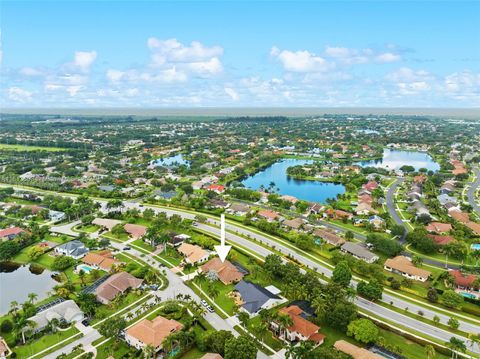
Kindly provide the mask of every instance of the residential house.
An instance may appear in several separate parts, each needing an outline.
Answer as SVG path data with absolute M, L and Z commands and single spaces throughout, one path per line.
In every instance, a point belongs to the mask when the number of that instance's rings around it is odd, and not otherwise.
M 379 184 L 375 181 L 369 181 L 366 183 L 361 187 L 371 192 L 378 188 Z
M 72 241 L 65 243 L 55 247 L 54 251 L 59 254 L 64 255 L 71 257 L 75 259 L 79 259 L 85 256 L 89 251 L 81 241 L 77 240 L 72 240 Z
M 345 239 L 329 231 L 323 229 L 317 228 L 313 231 L 314 236 L 319 237 L 326 241 L 329 245 L 337 246 L 341 245 L 345 243 Z
M 180 234 L 176 235 L 173 235 L 169 240 L 167 244 L 173 247 L 177 247 L 181 245 L 184 241 L 191 239 L 192 238 L 188 235 L 184 234 Z
M 202 248 L 196 245 L 189 244 L 184 242 L 177 248 L 178 252 L 182 254 L 186 263 L 193 264 L 203 263 L 207 261 L 209 257 L 210 253 Z
M 216 184 L 212 184 L 206 187 L 206 189 L 210 191 L 212 191 L 218 194 L 221 194 L 225 192 L 225 186 Z
M 370 203 L 365 202 L 361 202 L 356 206 L 355 211 L 357 215 L 363 215 L 376 214 L 379 212 L 373 208 Z
M 280 309 L 279 313 L 289 316 L 292 321 L 292 325 L 287 328 L 282 332 L 279 332 L 281 329 L 276 321 L 271 322 L 271 326 L 281 338 L 289 342 L 295 342 L 312 341 L 317 346 L 323 344 L 325 336 L 319 332 L 320 327 L 306 319 L 306 315 L 301 308 L 295 305 L 290 305 L 290 306 Z
M 223 358 L 220 354 L 216 353 L 207 353 L 203 355 L 200 359 L 223 359 Z
M 148 345 L 152 346 L 155 350 L 155 354 L 162 349 L 162 345 L 165 339 L 172 334 L 179 331 L 183 328 L 182 324 L 172 319 L 168 319 L 158 315 L 156 318 L 152 320 L 144 319 L 130 327 L 125 332 L 125 340 L 127 344 L 139 350 Z
M 276 212 L 271 210 L 260 210 L 257 214 L 257 216 L 267 220 L 269 222 L 273 222 L 273 221 L 282 219 L 282 218 L 279 213 Z
M 354 359 L 384 359 L 384 357 L 369 351 L 366 349 L 359 347 L 344 340 L 339 340 L 334 343 L 334 348 L 339 351 L 350 356 Z
M 120 262 L 115 259 L 112 253 L 108 249 L 100 252 L 89 252 L 86 256 L 82 258 L 82 262 L 96 269 L 100 269 L 109 272 L 114 265 L 120 264 Z
M 17 236 L 22 233 L 26 233 L 27 232 L 23 229 L 19 227 L 11 227 L 9 228 L 8 228 L 0 230 L 0 241 L 8 240 L 12 240 L 13 239 Z
M 234 203 L 228 208 L 227 212 L 231 214 L 239 216 L 243 216 L 249 213 L 251 209 L 250 208 L 248 205 Z
M 433 240 L 438 246 L 442 247 L 450 243 L 455 241 L 455 240 L 452 236 L 444 235 L 438 235 L 428 234 L 427 237 L 433 239 Z
M 338 220 L 342 220 L 345 219 L 350 220 L 353 218 L 353 214 L 345 211 L 333 209 L 329 208 L 331 209 L 327 209 L 324 214 L 325 215 L 330 218 Z
M 99 285 L 95 291 L 96 298 L 100 303 L 105 304 L 109 304 L 116 296 L 125 292 L 130 289 L 134 289 L 139 288 L 143 281 L 133 276 L 127 272 L 119 272 L 109 277 L 106 281 Z
M 415 267 L 409 258 L 400 255 L 391 259 L 387 259 L 384 264 L 384 269 L 391 272 L 401 275 L 407 278 L 417 280 L 423 282 L 427 281 L 431 274 L 431 272 Z
M 238 282 L 243 279 L 244 275 L 237 267 L 227 260 L 222 262 L 219 257 L 215 257 L 200 267 L 200 271 L 206 274 L 212 271 L 216 273 L 219 279 L 223 284 L 227 285 L 236 282 Z
M 448 223 L 434 222 L 432 222 L 426 226 L 426 230 L 429 232 L 433 232 L 441 234 L 442 233 L 447 233 L 451 231 L 452 229 L 452 225 Z
M 310 204 L 309 202 L 309 206 L 307 210 L 307 214 L 317 214 L 321 213 L 324 209 L 325 207 L 318 203 L 311 202 Z
M 297 203 L 299 201 L 296 197 L 288 195 L 283 195 L 279 197 L 281 200 L 289 202 L 293 204 Z
M 368 220 L 371 225 L 376 229 L 380 229 L 384 227 L 385 226 L 385 222 L 384 219 L 376 215 L 372 215 L 374 216 L 370 216 Z
M 368 250 L 364 247 L 362 245 L 351 242 L 345 242 L 341 247 L 342 252 L 347 253 L 358 259 L 362 260 L 368 263 L 372 263 L 378 260 L 379 258 L 378 256 Z
M 3 359 L 7 357 L 11 352 L 8 346 L 8 345 L 5 340 L 1 337 L 0 338 L 0 359 Z
M 95 218 L 92 222 L 92 224 L 96 225 L 102 228 L 103 230 L 110 231 L 117 225 L 123 223 L 119 220 L 102 218 Z
M 290 229 L 299 230 L 303 228 L 304 222 L 305 221 L 300 218 L 293 218 L 295 219 L 287 220 L 283 221 L 282 225 Z
M 279 296 L 266 288 L 264 288 L 257 284 L 247 281 L 243 280 L 235 285 L 235 289 L 240 295 L 242 304 L 241 305 L 242 309 L 251 315 L 256 315 L 262 309 L 269 309 L 274 307 L 286 301 Z
M 48 326 L 52 319 L 56 319 L 67 323 L 80 322 L 84 319 L 84 313 L 80 309 L 78 305 L 72 300 L 67 300 L 51 306 L 49 307 L 45 305 L 46 309 L 40 311 L 34 316 L 27 319 L 36 323 L 34 330 L 36 332 L 40 332 Z
M 452 276 L 454 280 L 454 284 L 457 289 L 466 290 L 470 290 L 477 289 L 479 288 L 475 288 L 477 283 L 477 278 L 475 275 L 471 274 L 465 274 L 463 273 L 459 270 L 450 270 L 449 272 Z
M 221 208 L 225 209 L 229 207 L 230 205 L 229 203 L 221 199 L 217 198 L 212 198 L 214 199 L 210 199 L 207 204 L 207 207 L 212 208 Z
M 128 223 L 124 225 L 124 230 L 128 233 L 131 238 L 137 240 L 142 238 L 147 233 L 148 229 L 147 227 L 142 225 Z
M 55 223 L 63 220 L 66 218 L 66 214 L 64 212 L 60 211 L 49 210 L 48 215 L 50 220 Z

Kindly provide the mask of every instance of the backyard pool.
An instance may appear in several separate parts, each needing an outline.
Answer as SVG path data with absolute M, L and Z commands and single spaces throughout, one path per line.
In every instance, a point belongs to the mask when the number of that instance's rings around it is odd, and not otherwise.
M 467 298 L 474 299 L 478 299 L 476 295 L 466 292 L 460 292 L 458 293 Z
M 480 243 L 475 243 L 477 244 L 471 244 L 471 249 L 474 250 L 480 250 Z
M 82 270 L 86 273 L 88 273 L 94 269 L 94 268 L 91 267 L 85 264 L 81 264 L 76 267 L 76 271 L 79 272 L 81 270 Z

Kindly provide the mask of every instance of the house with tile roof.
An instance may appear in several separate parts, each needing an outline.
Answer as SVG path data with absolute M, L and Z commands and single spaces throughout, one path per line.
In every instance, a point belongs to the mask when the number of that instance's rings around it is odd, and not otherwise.
M 222 262 L 219 257 L 215 257 L 200 267 L 200 271 L 206 274 L 213 270 L 217 274 L 219 279 L 223 284 L 227 285 L 236 282 L 238 282 L 244 278 L 244 274 L 240 271 L 230 261 L 226 260 Z
M 426 226 L 426 230 L 429 232 L 440 233 L 438 234 L 450 232 L 452 229 L 452 225 L 448 223 L 434 222 L 432 222 Z
M 276 321 L 271 321 L 271 326 L 279 337 L 284 340 L 290 342 L 310 341 L 314 342 L 316 346 L 323 344 L 325 336 L 319 332 L 320 327 L 306 319 L 307 317 L 301 308 L 295 305 L 290 305 L 279 310 L 279 313 L 289 316 L 292 320 L 292 325 L 288 327 L 283 331 L 280 331 L 280 328 Z
M 369 351 L 366 349 L 359 347 L 344 340 L 339 340 L 334 343 L 334 348 L 338 351 L 351 356 L 354 359 L 384 359 L 384 357 Z
M 104 218 L 95 218 L 91 223 L 100 227 L 105 230 L 110 231 L 117 225 L 123 223 L 119 220 Z
M 146 234 L 148 229 L 147 227 L 142 225 L 128 223 L 123 226 L 125 230 L 131 238 L 137 240 L 142 238 Z
M 386 260 L 384 264 L 384 269 L 391 272 L 401 275 L 409 279 L 417 280 L 423 282 L 427 281 L 431 274 L 431 272 L 415 267 L 409 258 L 400 255 L 396 257 Z
M 322 229 L 320 228 L 316 228 L 313 232 L 313 236 L 319 237 L 326 241 L 329 244 L 334 246 L 338 246 L 343 244 L 347 241 L 345 239 L 327 230 Z
M 26 233 L 27 232 L 23 229 L 19 227 L 11 227 L 9 228 L 8 228 L 0 230 L 0 241 L 8 240 L 12 240 L 13 239 L 17 236 L 22 233 Z
M 149 345 L 155 348 L 156 353 L 162 349 L 162 344 L 167 337 L 176 332 L 180 331 L 183 327 L 183 325 L 175 320 L 166 318 L 159 316 L 152 320 L 144 319 L 130 327 L 125 332 L 125 340 L 127 344 L 139 350 Z
M 96 269 L 100 269 L 109 272 L 114 265 L 120 264 L 120 262 L 116 260 L 110 251 L 106 250 L 99 252 L 89 252 L 86 256 L 82 258 L 82 262 Z
M 471 274 L 465 274 L 463 273 L 459 270 L 450 270 L 449 273 L 453 277 L 454 281 L 454 284 L 457 289 L 467 290 L 471 290 L 474 289 L 477 278 L 475 275 Z
M 210 253 L 199 246 L 184 242 L 177 248 L 178 252 L 182 254 L 186 263 L 194 264 L 203 263 L 207 261 L 209 257 Z
M 125 292 L 130 289 L 134 289 L 138 288 L 142 283 L 144 281 L 133 276 L 127 272 L 119 272 L 109 277 L 106 281 L 99 285 L 95 291 L 96 298 L 100 303 L 105 304 L 109 304 L 116 296 Z

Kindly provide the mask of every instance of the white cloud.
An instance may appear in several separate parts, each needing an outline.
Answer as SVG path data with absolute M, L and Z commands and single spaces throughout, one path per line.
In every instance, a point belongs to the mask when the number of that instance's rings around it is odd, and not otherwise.
M 332 67 L 325 59 L 310 52 L 306 50 L 300 51 L 296 51 L 284 50 L 280 51 L 277 47 L 272 47 L 270 54 L 281 62 L 285 70 L 293 72 L 305 73 L 308 72 L 319 72 L 326 71 Z
M 409 83 L 430 80 L 434 77 L 428 72 L 424 70 L 414 70 L 410 68 L 406 67 L 402 67 L 395 71 L 387 74 L 385 77 L 388 81 L 397 82 L 402 82 Z
M 354 49 L 343 47 L 335 47 L 327 46 L 325 52 L 325 56 L 328 57 L 333 58 L 342 63 L 346 65 L 362 64 L 371 63 L 385 63 L 396 62 L 401 60 L 401 55 L 391 52 L 386 52 L 382 53 L 369 48 L 359 49 Z
M 20 74 L 24 75 L 25 76 L 32 76 L 30 77 L 42 76 L 44 73 L 41 71 L 37 69 L 30 67 L 22 67 L 24 68 L 20 69 Z
M 377 62 L 384 63 L 388 63 L 400 61 L 401 59 L 400 55 L 388 52 L 389 53 L 383 53 L 379 55 L 376 56 L 375 59 Z
M 96 51 L 76 51 L 74 55 L 74 57 L 73 66 L 77 68 L 82 72 L 86 72 L 90 71 L 90 68 L 92 64 L 93 64 L 97 57 L 97 55 Z
M 464 71 L 462 72 L 456 72 L 445 77 L 444 84 L 445 88 L 448 92 L 471 91 L 480 90 L 480 74 L 477 74 L 470 71 Z
M 200 74 L 215 74 L 219 73 L 223 71 L 223 67 L 220 61 L 217 57 L 214 57 L 210 59 L 211 60 L 200 62 L 194 62 L 190 63 L 187 67 L 195 73 Z
M 8 98 L 13 101 L 22 103 L 27 102 L 32 98 L 33 93 L 30 91 L 17 87 L 10 87 L 8 90 Z
M 227 95 L 234 101 L 238 101 L 240 98 L 239 94 L 232 88 L 228 87 L 225 87 L 224 90 Z
M 125 72 L 118 70 L 113 69 L 109 69 L 106 74 L 107 79 L 112 82 L 117 82 L 121 80 L 125 75 Z
M 197 41 L 192 41 L 189 47 L 181 43 L 174 38 L 171 39 L 163 40 L 152 37 L 148 39 L 147 44 L 150 50 L 154 51 L 154 64 L 162 65 L 167 62 L 199 62 L 223 55 L 223 48 L 219 46 L 208 47 Z

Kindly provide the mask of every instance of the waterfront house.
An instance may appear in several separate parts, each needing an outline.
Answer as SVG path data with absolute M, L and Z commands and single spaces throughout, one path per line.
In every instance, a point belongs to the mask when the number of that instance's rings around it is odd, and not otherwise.
M 89 251 L 81 241 L 77 240 L 72 240 L 72 241 L 65 243 L 55 247 L 54 251 L 59 254 L 64 255 L 71 257 L 75 259 L 79 259 L 85 256 Z

